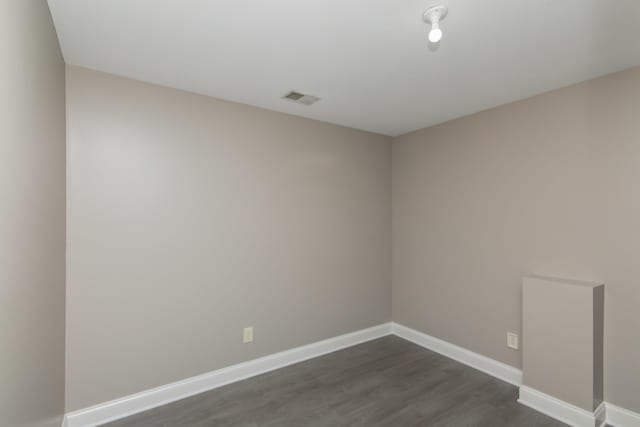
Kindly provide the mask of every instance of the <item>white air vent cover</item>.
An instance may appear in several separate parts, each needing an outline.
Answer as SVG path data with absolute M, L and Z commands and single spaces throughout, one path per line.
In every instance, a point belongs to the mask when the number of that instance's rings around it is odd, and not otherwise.
M 291 91 L 282 97 L 283 99 L 298 103 L 307 106 L 311 105 L 320 100 L 318 97 L 301 93 L 295 91 Z

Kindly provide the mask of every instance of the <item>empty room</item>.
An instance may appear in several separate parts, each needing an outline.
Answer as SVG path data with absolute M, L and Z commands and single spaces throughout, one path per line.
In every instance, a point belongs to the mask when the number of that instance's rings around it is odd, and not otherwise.
M 640 427 L 640 0 L 0 0 L 0 427 L 407 427 Z

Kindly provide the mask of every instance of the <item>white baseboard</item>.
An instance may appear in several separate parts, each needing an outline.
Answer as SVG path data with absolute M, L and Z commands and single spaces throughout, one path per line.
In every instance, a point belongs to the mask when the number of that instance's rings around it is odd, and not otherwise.
M 609 403 L 606 403 L 606 420 L 608 424 L 614 427 L 640 427 L 640 413 L 633 412 Z
M 493 376 L 504 381 L 520 387 L 522 381 L 522 371 L 511 366 L 437 338 L 396 323 L 392 323 L 392 330 L 395 335 L 421 346 Z
M 596 411 L 592 412 L 583 409 L 524 385 L 520 387 L 518 402 L 558 420 L 574 427 L 599 427 L 603 424 L 600 420 L 604 419 L 603 413 L 605 409 L 605 403 L 601 404 Z
M 596 423 L 595 422 L 596 427 L 605 427 L 606 425 L 606 403 L 602 402 L 596 409 L 594 412 L 594 416 Z
M 290 365 L 391 334 L 392 330 L 391 322 L 381 325 L 343 335 L 249 361 L 163 386 L 131 395 L 87 408 L 66 414 L 63 425 L 69 427 L 91 427 L 105 423 L 128 416 L 235 382 Z
M 472 367 L 521 388 L 519 402 L 551 417 L 570 425 L 580 427 L 584 426 L 599 427 L 604 424 L 603 419 L 608 424 L 614 427 L 640 427 L 640 414 L 606 403 L 602 404 L 592 413 L 538 391 L 522 385 L 522 371 L 511 366 L 410 328 L 392 321 L 392 333 L 404 339 Z
M 606 422 L 615 427 L 640 427 L 640 414 L 607 403 L 602 405 L 593 413 L 587 411 L 526 386 L 522 386 L 522 372 L 518 369 L 474 352 L 399 324 L 392 322 L 343 335 L 224 368 L 201 375 L 66 414 L 62 427 L 92 427 L 122 418 L 197 394 L 277 369 L 388 335 L 393 334 L 435 352 L 484 372 L 521 388 L 519 402 L 551 417 L 575 427 L 600 427 L 598 420 L 604 419 L 606 414 Z

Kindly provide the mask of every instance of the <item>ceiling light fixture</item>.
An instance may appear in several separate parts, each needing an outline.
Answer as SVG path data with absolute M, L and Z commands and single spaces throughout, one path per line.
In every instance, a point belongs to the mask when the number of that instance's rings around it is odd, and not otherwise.
M 442 5 L 438 5 L 429 8 L 424 12 L 423 17 L 424 21 L 431 24 L 431 29 L 428 35 L 428 38 L 431 43 L 436 43 L 440 41 L 442 37 L 442 31 L 440 28 L 440 21 L 446 17 L 448 11 L 447 7 Z

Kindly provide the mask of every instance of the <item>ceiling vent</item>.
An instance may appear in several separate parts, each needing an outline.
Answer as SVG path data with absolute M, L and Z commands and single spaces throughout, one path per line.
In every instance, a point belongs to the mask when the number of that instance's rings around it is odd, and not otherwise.
M 282 97 L 282 99 L 288 100 L 296 103 L 308 106 L 313 104 L 320 100 L 318 97 L 301 93 L 295 91 L 291 91 Z

